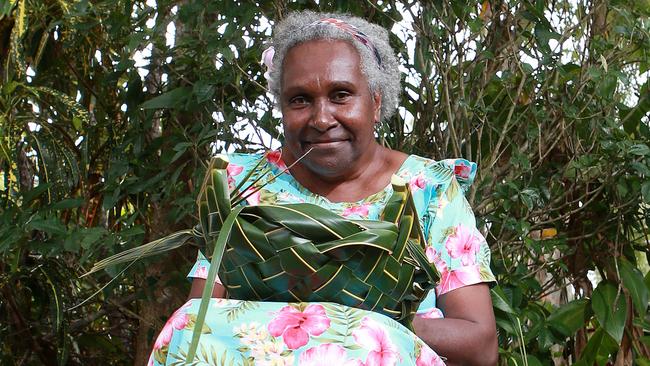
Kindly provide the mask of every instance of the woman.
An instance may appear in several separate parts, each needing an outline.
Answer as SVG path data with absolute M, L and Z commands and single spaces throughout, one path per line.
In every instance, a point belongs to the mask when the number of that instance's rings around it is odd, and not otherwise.
M 268 75 L 270 89 L 277 99 L 282 113 L 285 139 L 282 151 L 258 155 L 234 154 L 230 156 L 229 178 L 234 187 L 260 161 L 275 175 L 309 152 L 286 173 L 247 199 L 249 204 L 306 202 L 317 204 L 345 217 L 376 220 L 391 191 L 391 176 L 395 174 L 409 181 L 422 228 L 427 238 L 427 257 L 442 275 L 441 283 L 422 302 L 413 324 L 415 334 L 382 314 L 330 303 L 290 303 L 227 300 L 224 286 L 216 285 L 197 355 L 199 362 L 217 363 L 290 365 L 294 364 L 419 365 L 461 364 L 495 364 L 497 359 L 496 331 L 488 285 L 494 278 L 489 268 L 489 248 L 475 226 L 475 219 L 463 195 L 475 173 L 475 165 L 462 159 L 438 162 L 388 149 L 375 141 L 375 125 L 394 114 L 399 96 L 399 74 L 397 61 L 389 44 L 386 30 L 356 17 L 304 12 L 291 15 L 275 27 L 273 42 L 275 49 Z M 194 278 L 189 301 L 172 315 L 156 341 L 150 364 L 180 364 L 186 354 L 209 264 L 201 255 L 189 276 Z

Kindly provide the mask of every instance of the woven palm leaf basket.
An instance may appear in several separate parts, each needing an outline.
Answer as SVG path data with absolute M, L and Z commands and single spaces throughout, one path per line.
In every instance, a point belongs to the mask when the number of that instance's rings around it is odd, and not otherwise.
M 292 302 L 334 302 L 353 307 L 382 313 L 400 322 L 408 327 L 422 299 L 435 285 L 440 276 L 425 256 L 425 243 L 408 186 L 401 178 L 394 176 L 392 183 L 394 192 L 385 206 L 380 221 L 362 220 L 348 220 L 314 204 L 261 205 L 232 208 L 227 186 L 226 160 L 216 157 L 212 161 L 198 199 L 201 224 L 206 242 L 214 242 L 212 260 L 212 265 L 219 263 L 219 277 L 227 289 L 229 297 L 235 299 Z

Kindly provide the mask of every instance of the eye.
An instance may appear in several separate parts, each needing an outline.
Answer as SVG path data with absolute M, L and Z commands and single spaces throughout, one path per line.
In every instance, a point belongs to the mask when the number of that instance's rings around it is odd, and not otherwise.
M 289 103 L 290 105 L 299 106 L 307 104 L 308 102 L 307 98 L 301 95 L 297 95 L 299 96 L 295 96 L 289 99 Z
M 351 93 L 341 90 L 333 93 L 332 97 L 331 95 L 331 100 L 334 102 L 345 102 L 350 96 L 351 98 Z

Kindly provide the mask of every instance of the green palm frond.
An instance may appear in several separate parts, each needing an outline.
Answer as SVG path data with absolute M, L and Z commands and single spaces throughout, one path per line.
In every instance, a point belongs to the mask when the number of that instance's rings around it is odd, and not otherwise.
M 73 115 L 73 118 L 77 118 L 80 122 L 86 125 L 90 123 L 90 116 L 89 112 L 74 99 L 71 97 L 57 90 L 46 87 L 40 86 L 38 87 L 29 88 L 38 95 L 42 94 L 46 94 L 52 96 L 57 101 L 63 104 L 68 111 Z
M 183 245 L 190 240 L 202 234 L 196 227 L 192 229 L 179 231 L 159 239 L 140 246 L 129 249 L 95 263 L 91 269 L 82 276 L 86 276 L 112 266 L 135 261 L 163 253 L 177 248 Z
M 197 205 L 199 213 L 200 225 L 202 235 L 208 247 L 209 252 L 211 249 L 211 245 L 214 239 L 223 225 L 226 218 L 230 213 L 231 208 L 228 190 L 227 175 L 226 170 L 228 163 L 225 159 L 216 158 L 211 160 L 209 165 L 199 194 L 197 198 Z
M 80 176 L 78 160 L 74 150 L 68 145 L 59 140 L 61 135 L 47 126 L 39 131 L 34 131 L 27 135 L 26 140 L 34 146 L 38 154 L 40 167 L 43 182 L 51 183 L 47 190 L 48 202 L 56 202 L 62 199 L 79 184 Z

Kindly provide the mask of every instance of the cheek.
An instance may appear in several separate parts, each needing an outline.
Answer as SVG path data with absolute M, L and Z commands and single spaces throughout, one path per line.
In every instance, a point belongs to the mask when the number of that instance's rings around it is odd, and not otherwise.
M 291 118 L 291 116 L 285 115 L 283 118 L 282 126 L 284 134 L 285 142 L 291 144 L 292 144 L 298 141 L 301 130 L 301 124 L 297 122 L 294 118 Z
M 346 114 L 345 120 L 349 121 L 347 122 L 347 128 L 351 130 L 356 134 L 358 138 L 362 137 L 366 137 L 374 139 L 374 114 L 367 110 L 363 108 L 359 108 Z
M 283 126 L 285 133 L 290 132 L 297 133 L 308 126 L 310 118 L 310 114 L 309 109 L 305 108 L 303 109 L 299 109 L 291 110 L 293 109 L 282 110 L 282 116 Z

